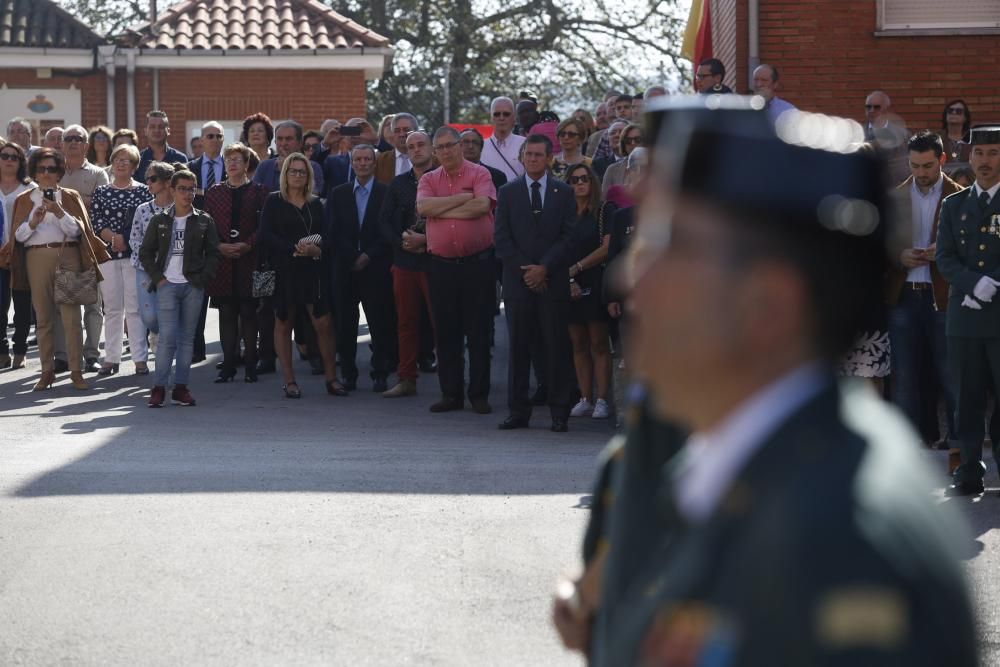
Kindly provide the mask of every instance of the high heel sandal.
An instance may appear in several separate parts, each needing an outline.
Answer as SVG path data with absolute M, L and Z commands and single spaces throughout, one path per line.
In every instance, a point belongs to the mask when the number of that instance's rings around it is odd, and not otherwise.
M 79 390 L 88 390 L 89 386 L 84 379 L 81 371 L 71 371 L 70 378 L 73 388 Z
M 100 376 L 109 376 L 118 373 L 120 368 L 120 363 L 104 363 L 98 371 L 97 374 Z
M 135 362 L 135 375 L 145 376 L 150 374 L 147 362 Z
M 349 396 L 349 393 L 343 385 L 336 380 L 326 381 L 326 389 L 328 394 L 342 397 Z
M 236 374 L 236 369 L 224 369 L 220 371 L 217 377 L 214 381 L 215 384 L 221 384 L 233 381 Z
M 54 371 L 43 371 L 40 378 L 33 387 L 33 391 L 40 391 L 50 389 L 56 377 Z
M 286 398 L 295 399 L 300 399 L 302 394 L 298 386 L 297 382 L 293 381 L 282 385 L 282 389 Z
M 252 368 L 248 365 L 245 371 L 245 375 L 244 380 L 247 383 L 256 383 L 258 380 L 257 374 L 255 368 Z

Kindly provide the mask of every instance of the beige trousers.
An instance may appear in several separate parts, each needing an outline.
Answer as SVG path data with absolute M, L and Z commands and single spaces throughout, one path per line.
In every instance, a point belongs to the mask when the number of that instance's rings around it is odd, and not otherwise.
M 70 370 L 81 371 L 83 338 L 81 324 L 81 306 L 57 305 L 54 300 L 55 269 L 61 264 L 65 268 L 77 271 L 81 269 L 79 247 L 68 247 L 63 250 L 60 260 L 60 248 L 35 248 L 29 247 L 26 251 L 26 265 L 33 305 L 36 316 L 36 332 L 40 360 L 43 371 L 53 370 L 55 342 L 53 334 L 53 320 L 55 312 L 59 310 L 65 328 L 68 351 L 68 363 Z

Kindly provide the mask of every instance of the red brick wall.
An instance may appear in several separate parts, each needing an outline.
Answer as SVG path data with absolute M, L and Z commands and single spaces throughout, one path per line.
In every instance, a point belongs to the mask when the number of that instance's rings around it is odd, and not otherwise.
M 159 76 L 159 102 L 171 121 L 170 144 L 182 150 L 186 147 L 185 122 L 189 119 L 239 119 L 261 110 L 276 119 L 294 118 L 307 129 L 318 129 L 323 119 L 332 117 L 345 122 L 349 117 L 365 115 L 365 79 L 362 71 L 316 70 L 286 70 L 264 71 L 248 70 L 161 70 Z M 88 127 L 107 123 L 106 78 L 103 71 L 90 76 L 37 79 L 35 69 L 9 69 L 0 74 L 0 80 L 12 88 L 39 86 L 50 88 L 68 88 L 72 84 L 81 89 L 83 124 Z M 145 115 L 153 106 L 153 70 L 140 69 L 135 72 L 136 128 L 141 140 Z M 117 126 L 124 127 L 127 123 L 126 74 L 124 67 L 117 70 L 115 89 Z
M 776 64 L 780 71 L 783 90 L 779 94 L 800 108 L 864 120 L 864 97 L 873 90 L 882 89 L 890 95 L 893 109 L 913 131 L 924 128 L 939 129 L 941 111 L 948 100 L 961 97 L 968 102 L 975 121 L 1000 121 L 1000 80 L 997 63 L 1000 35 L 876 37 L 876 0 L 817 0 L 807 3 L 796 0 L 761 0 L 760 26 L 761 62 Z M 746 19 L 737 25 L 737 33 L 746 30 Z M 747 0 L 736 0 L 745 7 Z

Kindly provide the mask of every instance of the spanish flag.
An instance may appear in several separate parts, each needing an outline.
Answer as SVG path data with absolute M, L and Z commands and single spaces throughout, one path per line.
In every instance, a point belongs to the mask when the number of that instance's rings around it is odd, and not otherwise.
M 692 3 L 687 24 L 685 31 L 681 53 L 682 57 L 691 60 L 695 68 L 702 60 L 712 57 L 712 43 L 710 11 L 710 0 L 692 0 Z

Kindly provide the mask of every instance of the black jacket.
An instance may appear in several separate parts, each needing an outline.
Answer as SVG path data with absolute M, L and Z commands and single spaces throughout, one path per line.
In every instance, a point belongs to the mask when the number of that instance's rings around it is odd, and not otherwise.
M 332 189 L 326 203 L 326 222 L 335 255 L 334 260 L 336 270 L 349 271 L 357 258 L 363 253 L 368 255 L 372 265 L 384 264 L 388 267 L 391 257 L 389 245 L 383 237 L 379 228 L 379 218 L 387 190 L 387 186 L 374 180 L 370 183 L 372 188 L 366 208 L 363 222 L 358 220 L 358 212 L 354 192 L 354 180 L 340 185 Z
M 216 225 L 210 216 L 202 211 L 194 209 L 186 221 L 184 242 L 183 271 L 184 276 L 193 287 L 203 288 L 214 275 L 221 256 L 218 248 L 219 240 Z M 172 206 L 151 218 L 139 250 L 139 258 L 143 268 L 150 277 L 150 291 L 154 291 L 157 284 L 163 279 L 170 253 L 174 220 L 174 208 Z

